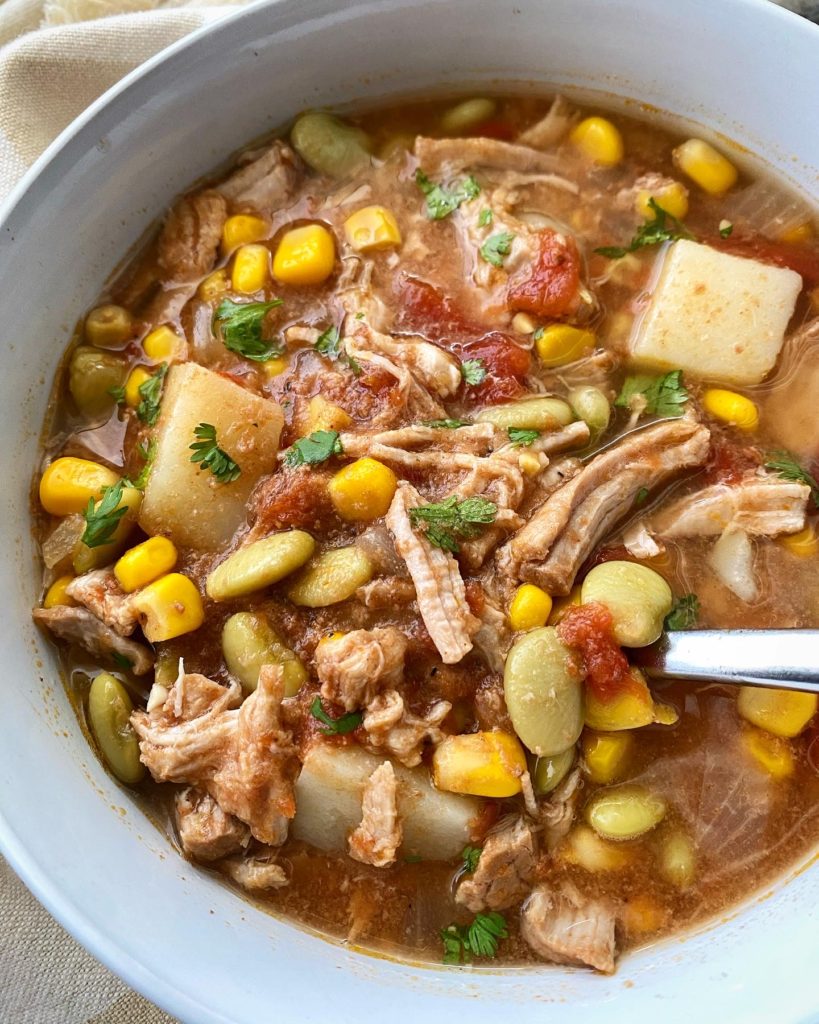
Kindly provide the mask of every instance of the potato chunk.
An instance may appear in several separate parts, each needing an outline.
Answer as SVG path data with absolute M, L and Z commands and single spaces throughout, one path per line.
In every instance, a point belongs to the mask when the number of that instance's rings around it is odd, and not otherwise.
M 347 836 L 361 822 L 363 789 L 372 772 L 384 762 L 384 757 L 371 754 L 358 747 L 338 747 L 320 743 L 312 747 L 306 756 L 295 790 L 297 812 L 292 824 L 291 835 L 324 850 L 347 850 Z M 457 856 L 472 838 L 473 827 L 481 809 L 481 801 L 472 797 L 439 791 L 433 785 L 426 767 L 410 769 L 394 764 L 398 787 L 398 810 L 403 826 L 402 856 L 419 856 L 425 860 L 446 860 Z
M 144 495 L 139 520 L 146 533 L 168 535 L 178 545 L 213 551 L 228 542 L 244 519 L 246 504 L 251 491 L 261 476 L 274 470 L 283 417 L 280 407 L 274 402 L 260 398 L 220 375 L 194 363 L 173 365 L 168 373 L 156 434 L 157 446 L 155 460 Z M 195 441 L 194 430 L 202 422 L 215 425 L 218 445 L 241 467 L 240 476 L 234 482 L 220 483 L 209 470 L 192 463 L 190 445 Z
M 709 380 L 740 385 L 758 384 L 773 368 L 782 346 L 785 332 L 803 283 L 800 276 L 792 271 L 724 253 L 684 239 L 671 244 L 660 259 L 648 307 L 635 326 L 629 349 L 636 363 L 660 369 L 679 369 Z

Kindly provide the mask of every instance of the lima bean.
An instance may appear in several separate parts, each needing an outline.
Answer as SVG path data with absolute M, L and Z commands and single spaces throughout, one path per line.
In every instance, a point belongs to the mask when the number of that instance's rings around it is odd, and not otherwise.
M 587 822 L 601 838 L 612 840 L 629 840 L 637 838 L 657 826 L 664 819 L 667 809 L 665 801 L 642 786 L 635 784 L 625 784 L 596 792 L 584 809 L 584 816 Z
M 88 702 L 88 715 L 90 727 L 106 763 L 116 777 L 125 784 L 134 785 L 143 779 L 145 769 L 139 757 L 139 742 L 130 721 L 133 705 L 125 687 L 110 673 L 102 672 L 95 677 L 91 685 Z
M 285 696 L 294 696 L 309 676 L 299 657 L 283 643 L 280 637 L 261 614 L 250 612 L 240 612 L 229 617 L 224 624 L 222 635 L 222 650 L 227 668 L 241 683 L 246 693 L 252 693 L 257 687 L 261 668 L 266 664 L 274 664 L 282 666 Z
M 686 834 L 680 831 L 674 831 L 664 837 L 661 845 L 660 856 L 660 870 L 667 881 L 681 889 L 687 888 L 693 881 L 696 869 L 693 843 Z
M 127 367 L 123 359 L 110 353 L 86 346 L 79 346 L 72 355 L 69 370 L 69 390 L 78 407 L 83 414 L 93 417 L 102 415 L 114 407 L 114 399 L 109 390 L 123 385 Z
M 450 108 L 441 115 L 440 125 L 442 132 L 449 135 L 465 134 L 493 116 L 497 106 L 494 100 L 485 97 L 467 99 Z
M 313 558 L 287 590 L 287 595 L 294 604 L 311 608 L 324 607 L 350 599 L 358 588 L 371 580 L 374 573 L 370 560 L 358 547 L 351 546 L 324 551 Z
M 572 747 L 562 753 L 552 756 L 538 758 L 532 775 L 532 779 L 535 792 L 538 796 L 543 796 L 553 791 L 563 780 L 569 772 L 574 764 L 576 752 L 576 748 Z
M 554 431 L 572 422 L 574 416 L 568 404 L 560 399 L 549 397 L 528 399 L 485 409 L 476 417 L 478 422 L 489 422 L 502 429 L 528 429 L 542 431 Z
M 371 142 L 365 131 L 347 124 L 331 114 L 319 112 L 310 112 L 299 116 L 291 131 L 291 143 L 307 164 L 322 174 L 337 178 L 346 177 L 370 159 Z
M 276 583 L 305 564 L 315 551 L 315 540 L 307 533 L 298 529 L 271 535 L 240 548 L 229 556 L 208 575 L 206 583 L 207 594 L 212 600 L 223 601 L 249 594 Z
M 606 606 L 612 614 L 614 636 L 619 644 L 629 647 L 644 647 L 656 641 L 662 633 L 664 619 L 671 609 L 673 602 L 672 590 L 662 576 L 646 566 L 626 561 L 608 561 L 594 567 L 585 578 L 581 590 L 581 603 L 598 602 Z
M 577 416 L 586 423 L 593 434 L 601 434 L 607 427 L 610 420 L 611 410 L 609 402 L 603 392 L 593 386 L 582 386 L 574 389 L 567 396 L 570 405 Z

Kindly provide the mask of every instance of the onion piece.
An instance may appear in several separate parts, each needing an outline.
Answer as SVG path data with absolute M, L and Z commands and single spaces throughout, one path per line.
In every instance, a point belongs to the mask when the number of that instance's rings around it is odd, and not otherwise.
M 755 601 L 758 596 L 758 587 L 753 568 L 754 554 L 753 545 L 747 533 L 741 530 L 733 530 L 729 528 L 724 531 L 713 547 L 709 559 L 711 565 L 721 582 L 741 600 L 747 603 Z
M 70 563 L 75 549 L 84 531 L 85 523 L 83 516 L 78 514 L 68 516 L 62 520 L 43 543 L 42 548 L 43 561 L 48 569 L 68 568 L 61 563 Z
M 735 225 L 741 226 L 773 239 L 777 239 L 787 232 L 812 220 L 814 215 L 809 205 L 800 199 L 775 188 L 764 179 L 760 179 L 752 184 L 726 199 L 724 206 L 724 216 Z

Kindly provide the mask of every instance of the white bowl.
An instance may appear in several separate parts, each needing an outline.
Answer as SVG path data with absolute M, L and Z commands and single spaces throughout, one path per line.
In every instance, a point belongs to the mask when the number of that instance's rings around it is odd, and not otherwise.
M 674 112 L 762 153 L 776 170 L 815 196 L 819 161 L 816 107 L 819 90 L 819 29 L 762 0 L 449 0 L 374 0 L 343 5 L 331 0 L 282 0 L 246 10 L 173 46 L 105 95 L 50 148 L 7 203 L 0 221 L 0 283 L 3 537 L 0 571 L 5 603 L 0 630 L 5 667 L 0 699 L 0 846 L 17 871 L 61 923 L 120 976 L 183 1021 L 257 1024 L 274 1019 L 307 1022 L 454 1020 L 586 1020 L 687 1022 L 694 1019 L 788 1024 L 819 1019 L 815 961 L 819 943 L 819 869 L 806 869 L 713 927 L 626 956 L 614 978 L 553 968 L 463 971 L 391 962 L 345 949 L 267 915 L 188 863 L 103 770 L 88 747 L 62 689 L 53 651 L 29 622 L 40 578 L 27 520 L 30 487 L 51 380 L 76 317 L 91 303 L 111 269 L 175 194 L 250 139 L 275 127 L 301 108 L 481 82 L 497 89 L 516 81 L 604 91 Z

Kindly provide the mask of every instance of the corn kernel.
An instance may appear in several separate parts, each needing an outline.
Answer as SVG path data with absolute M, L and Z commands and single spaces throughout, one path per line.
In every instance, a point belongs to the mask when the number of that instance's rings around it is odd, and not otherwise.
M 318 642 L 317 647 L 327 642 L 334 641 L 341 639 L 347 634 L 341 631 L 335 631 L 330 634 L 321 638 Z
M 552 597 L 539 587 L 531 584 L 523 584 L 517 590 L 510 604 L 509 611 L 509 617 L 511 628 L 516 632 L 545 626 L 552 609 Z
M 320 395 L 315 395 L 308 404 L 307 414 L 303 430 L 305 435 L 318 430 L 341 430 L 351 425 L 352 420 L 345 410 L 329 402 Z
M 780 234 L 779 239 L 784 242 L 794 244 L 802 243 L 810 241 L 814 236 L 814 230 L 811 221 L 807 221 L 790 228 Z
M 59 606 L 72 606 L 76 604 L 73 598 L 66 594 L 66 588 L 72 582 L 75 577 L 71 575 L 65 575 L 60 577 L 51 584 L 45 596 L 43 603 L 43 607 L 47 609 Z
M 603 839 L 589 826 L 578 823 L 569 833 L 556 854 L 558 860 L 564 863 L 572 864 L 594 873 L 621 870 L 631 865 L 634 860 L 634 850 L 625 844 L 621 844 Z
M 142 345 L 145 355 L 150 359 L 156 362 L 170 361 L 183 357 L 186 345 L 183 339 L 168 325 L 163 325 L 151 331 L 144 339 Z
M 634 685 L 610 698 L 603 700 L 587 687 L 585 693 L 585 723 L 589 728 L 602 732 L 613 732 L 642 727 L 655 722 L 655 709 L 652 697 L 643 677 L 636 669 L 632 669 Z
M 819 538 L 814 527 L 810 524 L 796 533 L 782 536 L 778 539 L 781 546 L 797 557 L 804 558 L 812 557 L 819 554 Z
M 750 431 L 755 430 L 759 424 L 759 414 L 755 403 L 746 397 L 730 390 L 713 388 L 705 391 L 702 399 L 703 405 L 707 412 L 717 419 L 743 430 Z
M 274 276 L 283 283 L 296 286 L 320 284 L 328 278 L 333 271 L 335 262 L 335 246 L 332 234 L 324 227 L 318 223 L 292 229 L 285 234 L 280 241 L 274 257 L 273 266 Z
M 131 408 L 136 408 L 140 403 L 142 399 L 139 389 L 145 382 L 151 378 L 151 374 L 144 366 L 138 366 L 131 371 L 126 381 L 125 388 L 125 400 L 127 405 Z
M 776 780 L 780 780 L 791 776 L 795 769 L 795 759 L 790 744 L 783 738 L 767 733 L 760 729 L 748 728 L 742 734 L 742 743 L 746 751 L 754 758 L 756 762 Z
M 269 280 L 270 252 L 265 246 L 256 244 L 249 244 L 240 247 L 235 254 L 231 278 L 232 288 L 236 291 L 247 294 L 259 291 L 265 287 Z
M 176 548 L 170 540 L 160 535 L 149 539 L 132 548 L 120 557 L 114 567 L 114 573 L 123 590 L 130 593 L 147 585 L 171 570 L 176 563 L 177 557 Z
M 624 148 L 622 136 L 618 129 L 607 119 L 597 116 L 592 116 L 581 121 L 571 132 L 570 139 L 585 155 L 596 163 L 606 166 L 614 166 L 622 160 L 624 153 Z
M 168 640 L 198 629 L 204 620 L 204 611 L 200 594 L 193 582 L 187 577 L 178 573 L 171 573 L 156 580 L 134 595 L 133 606 L 139 616 L 145 637 L 152 643 Z
M 228 290 L 230 283 L 230 279 L 226 268 L 220 268 L 212 273 L 202 280 L 198 288 L 198 296 L 204 301 L 213 301 Z
M 692 138 L 683 143 L 672 152 L 675 165 L 705 191 L 713 195 L 724 193 L 734 185 L 738 177 L 738 171 L 730 161 L 707 142 L 701 139 Z
M 538 475 L 543 467 L 541 461 L 534 453 L 524 451 L 519 454 L 518 459 L 518 465 L 521 472 L 528 476 L 533 477 Z
M 48 512 L 57 516 L 64 516 L 84 511 L 90 498 L 99 499 L 104 488 L 116 484 L 119 479 L 117 474 L 108 468 L 88 460 L 72 457 L 61 457 L 52 462 L 44 472 L 40 482 L 39 495 L 42 506 Z
M 553 606 L 547 624 L 551 626 L 557 625 L 565 616 L 572 607 L 581 605 L 581 585 L 575 585 L 568 595 L 559 598 L 553 601 Z
M 347 218 L 344 224 L 345 235 L 348 243 L 354 250 L 365 253 L 400 246 L 402 239 L 398 225 L 392 212 L 384 207 L 375 205 L 360 209 Z
M 819 699 L 815 694 L 786 690 L 745 687 L 740 690 L 737 700 L 737 708 L 741 717 L 760 728 L 780 737 L 791 738 L 802 732 L 816 712 Z
M 238 246 L 257 242 L 264 238 L 268 231 L 268 225 L 261 217 L 245 214 L 239 214 L 227 218 L 223 227 L 222 236 L 222 249 L 225 254 L 233 251 Z
M 434 783 L 441 790 L 497 798 L 509 797 L 521 792 L 521 776 L 527 769 L 526 756 L 520 743 L 514 735 L 498 731 L 447 736 L 435 749 L 432 765 Z
M 634 738 L 632 733 L 628 731 L 602 733 L 586 730 L 582 736 L 581 745 L 587 774 L 591 781 L 604 785 L 610 784 L 622 776 L 627 764 L 633 746 Z
M 397 485 L 397 477 L 391 469 L 375 459 L 364 457 L 337 472 L 330 481 L 328 489 L 331 500 L 340 517 L 348 521 L 369 521 L 385 515 L 391 504 Z
M 674 181 L 664 185 L 660 188 L 653 192 L 645 189 L 639 191 L 636 198 L 635 207 L 639 215 L 649 220 L 654 217 L 655 212 L 649 204 L 649 200 L 653 199 L 656 204 L 673 217 L 680 220 L 684 219 L 688 212 L 688 191 L 682 183 Z
M 572 362 L 587 354 L 595 346 L 596 340 L 594 332 L 564 324 L 552 324 L 536 334 L 535 343 L 541 363 L 547 367 L 558 367 Z

